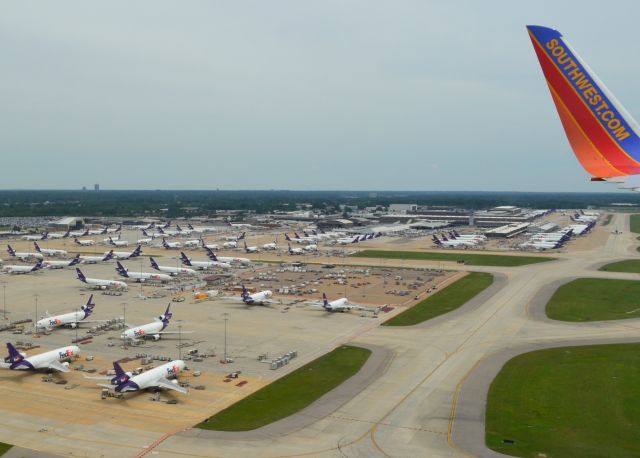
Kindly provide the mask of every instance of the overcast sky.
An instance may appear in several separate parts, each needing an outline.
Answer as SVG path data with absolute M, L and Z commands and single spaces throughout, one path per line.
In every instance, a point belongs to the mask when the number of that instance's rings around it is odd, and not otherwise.
M 583 191 L 614 190 L 605 184 L 591 183 L 569 148 L 524 25 L 545 25 L 558 28 L 632 114 L 640 115 L 640 61 L 637 57 L 639 2 L 565 1 L 347 1 L 126 1 L 90 2 L 84 1 L 3 2 L 0 18 L 0 139 L 1 149 L 0 188 L 77 188 L 99 182 L 104 189 L 273 189 Z

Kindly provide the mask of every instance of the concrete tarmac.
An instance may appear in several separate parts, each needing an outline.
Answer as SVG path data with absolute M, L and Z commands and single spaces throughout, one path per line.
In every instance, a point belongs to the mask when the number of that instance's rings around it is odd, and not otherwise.
M 490 456 L 490 452 L 484 447 L 482 417 L 484 383 L 490 383 L 500 359 L 497 355 L 513 355 L 545 346 L 557 346 L 573 342 L 597 343 L 618 340 L 639 341 L 640 320 L 633 320 L 571 324 L 552 321 L 540 316 L 539 307 L 544 296 L 553 292 L 553 285 L 579 277 L 617 278 L 638 279 L 638 275 L 595 271 L 597 265 L 622 259 L 637 258 L 635 234 L 629 233 L 628 215 L 616 214 L 609 226 L 596 228 L 597 245 L 582 239 L 575 249 L 557 254 L 558 261 L 514 268 L 461 266 L 451 263 L 415 261 L 336 258 L 335 262 L 408 267 L 439 267 L 496 273 L 496 282 L 487 291 L 456 311 L 414 327 L 382 327 L 368 323 L 343 323 L 342 331 L 318 350 L 318 355 L 333 345 L 350 342 L 356 345 L 371 345 L 385 349 L 395 355 L 378 377 L 371 377 L 368 385 L 325 416 L 285 434 L 267 435 L 249 440 L 245 438 L 194 438 L 177 430 L 161 433 L 132 429 L 117 428 L 117 419 L 106 420 L 102 436 L 90 427 L 95 455 L 86 443 L 81 452 L 88 456 L 138 456 L 141 452 L 163 457 L 267 457 L 296 456 L 415 457 Z M 70 441 L 83 435 L 82 427 L 74 426 L 75 435 L 65 431 L 65 422 L 61 419 L 57 432 Z M 74 454 L 71 446 L 60 450 L 67 456 Z M 36 433 L 29 433 L 35 444 L 42 445 Z M 625 231 L 620 235 L 610 234 L 613 229 Z M 12 426 L 21 420 L 17 414 L 12 420 Z M 51 444 L 59 443 L 52 437 Z

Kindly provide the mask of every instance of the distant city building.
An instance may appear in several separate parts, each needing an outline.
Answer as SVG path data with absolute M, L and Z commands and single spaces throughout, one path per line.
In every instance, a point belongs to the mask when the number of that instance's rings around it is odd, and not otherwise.
M 100 185 L 98 184 L 94 184 L 94 191 L 98 192 L 100 189 Z
M 418 208 L 417 204 L 390 204 L 389 207 L 389 212 L 392 213 L 406 214 L 411 212 L 415 212 Z

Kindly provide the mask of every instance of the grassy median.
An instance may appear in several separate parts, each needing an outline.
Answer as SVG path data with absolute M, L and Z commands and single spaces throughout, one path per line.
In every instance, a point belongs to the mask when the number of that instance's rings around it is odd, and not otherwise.
M 613 214 L 608 214 L 603 221 L 601 225 L 604 226 L 605 226 L 609 225 L 613 217 Z
M 640 214 L 633 214 L 631 215 L 630 216 L 630 228 L 631 232 L 636 233 L 640 233 Z
M 486 443 L 489 448 L 509 455 L 525 457 L 570 457 L 593 458 L 599 457 L 618 458 L 640 456 L 640 443 L 638 434 L 640 420 L 640 344 L 618 344 L 578 347 L 567 347 L 531 352 L 518 356 L 506 363 L 491 385 L 488 395 L 485 431 Z
M 13 447 L 12 445 L 0 442 L 0 456 L 4 455 L 7 452 Z
M 628 260 L 611 263 L 603 266 L 598 270 L 602 271 L 616 272 L 633 273 L 640 273 L 640 259 L 633 260 Z
M 493 283 L 493 275 L 488 273 L 472 272 L 467 275 L 425 299 L 412 307 L 383 323 L 384 326 L 408 326 L 415 325 L 435 317 L 449 312 L 461 306 L 488 287 Z
M 397 259 L 408 260 L 422 260 L 445 261 L 462 262 L 466 265 L 477 266 L 493 266 L 514 267 L 544 262 L 552 261 L 556 259 L 552 257 L 524 256 L 513 256 L 486 254 L 462 253 L 428 252 L 400 251 L 377 250 L 364 250 L 353 254 L 352 257 Z
M 546 306 L 546 313 L 549 318 L 556 320 L 577 322 L 627 319 L 640 317 L 640 281 L 611 279 L 580 278 L 572 281 L 560 287 L 553 295 Z
M 329 353 L 313 361 L 268 385 L 197 425 L 198 428 L 222 431 L 248 431 L 264 426 L 298 412 L 357 373 L 370 356 L 371 351 L 365 348 L 349 346 L 341 346 Z

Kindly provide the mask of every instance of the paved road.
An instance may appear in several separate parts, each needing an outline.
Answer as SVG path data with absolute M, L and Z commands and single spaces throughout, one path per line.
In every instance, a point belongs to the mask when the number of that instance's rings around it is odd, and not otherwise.
M 567 344 L 621 341 L 640 341 L 640 320 L 571 324 L 547 320 L 539 310 L 555 286 L 576 277 L 623 278 L 638 279 L 638 275 L 599 272 L 595 269 L 604 263 L 637 256 L 635 237 L 628 232 L 628 215 L 616 215 L 608 228 L 626 231 L 621 235 L 610 235 L 605 244 L 591 250 L 563 253 L 557 262 L 512 268 L 472 268 L 501 274 L 491 291 L 455 312 L 421 325 L 408 328 L 377 327 L 359 336 L 352 343 L 372 344 L 393 351 L 395 355 L 386 371 L 352 399 L 324 418 L 284 436 L 256 438 L 252 441 L 219 438 L 214 440 L 173 435 L 153 449 L 161 456 L 257 456 L 262 457 L 289 456 L 410 457 L 495 456 L 483 446 L 484 390 L 503 362 L 511 356 L 537 348 Z

